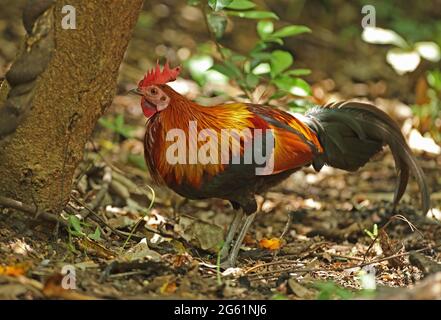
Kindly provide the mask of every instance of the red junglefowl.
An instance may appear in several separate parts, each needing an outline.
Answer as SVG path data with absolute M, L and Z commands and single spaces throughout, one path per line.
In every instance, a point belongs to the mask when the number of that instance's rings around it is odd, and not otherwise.
M 409 172 L 413 173 L 420 188 L 423 213 L 428 212 L 430 203 L 429 192 L 422 169 L 417 163 L 398 126 L 387 114 L 370 104 L 357 102 L 344 102 L 313 108 L 300 118 L 283 111 L 256 104 L 242 103 L 230 103 L 208 107 L 202 106 L 184 97 L 165 83 L 175 80 L 180 71 L 179 67 L 171 69 L 166 62 L 162 72 L 159 65 L 143 78 L 132 92 L 141 96 L 141 108 L 148 119 L 145 137 L 145 160 L 154 180 L 164 184 L 182 196 L 191 199 L 219 198 L 229 200 L 236 212 L 220 254 L 224 266 L 234 266 L 243 239 L 256 214 L 257 208 L 255 194 L 261 193 L 290 176 L 294 172 L 305 166 L 312 165 L 317 172 L 325 165 L 350 171 L 354 171 L 363 166 L 374 155 L 381 151 L 384 145 L 388 145 L 392 151 L 398 174 L 398 179 L 393 201 L 394 208 L 403 195 L 408 184 Z M 252 146 L 254 153 L 249 152 Z

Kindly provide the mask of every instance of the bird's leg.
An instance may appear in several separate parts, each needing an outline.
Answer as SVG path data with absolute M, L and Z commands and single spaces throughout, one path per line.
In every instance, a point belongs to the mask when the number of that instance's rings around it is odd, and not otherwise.
M 244 224 L 238 236 L 230 253 L 228 259 L 228 265 L 229 267 L 233 267 L 235 265 L 240 248 L 242 244 L 244 238 L 248 230 L 256 215 L 256 211 L 254 213 L 247 216 L 245 220 Z
M 236 210 L 232 223 L 231 223 L 226 236 L 225 241 L 221 250 L 219 254 L 221 259 L 222 260 L 223 260 L 227 257 L 230 250 L 231 244 L 237 232 L 239 226 L 243 218 L 244 214 L 242 209 L 238 209 L 240 210 Z

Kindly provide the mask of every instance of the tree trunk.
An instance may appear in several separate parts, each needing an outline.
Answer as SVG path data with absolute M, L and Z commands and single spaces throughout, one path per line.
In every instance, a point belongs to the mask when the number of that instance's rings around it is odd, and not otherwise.
M 11 197 L 24 203 L 36 205 L 40 210 L 59 212 L 69 199 L 74 171 L 81 160 L 85 143 L 89 138 L 98 119 L 110 104 L 115 92 L 118 70 L 142 5 L 142 0 L 73 0 L 65 1 L 42 0 L 30 2 L 23 15 L 24 25 L 28 33 L 22 51 L 6 76 L 9 85 L 2 84 L 0 93 L 0 195 Z M 70 5 L 75 8 L 76 18 L 76 29 L 62 29 L 62 19 L 67 15 L 61 11 L 64 5 Z

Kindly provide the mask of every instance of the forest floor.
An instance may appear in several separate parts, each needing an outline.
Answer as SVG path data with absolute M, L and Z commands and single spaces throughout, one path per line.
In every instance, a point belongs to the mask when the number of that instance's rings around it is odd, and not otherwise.
M 109 131 L 99 131 L 88 147 L 84 161 L 78 170 L 71 200 L 62 214 L 69 230 L 10 209 L 0 210 L 0 298 L 39 299 L 43 298 L 88 299 L 96 298 L 139 299 L 164 298 L 205 299 L 337 299 L 360 298 L 428 298 L 428 286 L 440 285 L 439 275 L 441 258 L 441 220 L 439 208 L 432 211 L 432 217 L 421 216 L 417 185 L 412 183 L 396 211 L 392 213 L 391 201 L 396 177 L 392 155 L 387 151 L 356 173 L 349 173 L 328 168 L 316 174 L 310 167 L 297 172 L 283 183 L 258 198 L 261 209 L 246 238 L 236 268 L 224 270 L 218 267 L 217 252 L 234 212 L 228 203 L 221 200 L 187 201 L 164 188 L 152 184 L 138 157 L 126 150 L 136 153 L 142 144 L 138 139 L 108 140 Z M 441 198 L 440 157 L 419 154 L 419 160 L 427 176 L 432 195 L 432 207 L 440 208 Z M 77 290 L 63 290 L 63 286 L 75 286 Z
M 152 184 L 144 164 L 142 143 L 145 121 L 136 98 L 118 95 L 86 147 L 85 159 L 77 170 L 70 202 L 59 215 L 65 227 L 13 209 L 0 209 L 0 299 L 158 299 L 364 299 L 426 299 L 441 295 L 441 156 L 415 151 L 427 177 L 433 208 L 429 216 L 421 215 L 418 187 L 413 180 L 396 211 L 392 212 L 392 201 L 396 178 L 393 159 L 388 149 L 354 174 L 324 167 L 318 174 L 308 167 L 294 174 L 284 182 L 258 198 L 261 209 L 247 234 L 236 268 L 224 270 L 218 267 L 217 252 L 235 212 L 228 203 L 221 200 L 187 201 L 165 188 Z M 328 43 L 316 38 L 317 46 L 300 41 L 302 55 L 309 59 L 304 64 L 318 69 L 313 91 L 324 102 L 366 95 L 407 129 L 406 138 L 412 125 L 402 121 L 413 118 L 411 108 L 384 96 L 387 86 L 411 102 L 408 88 L 400 83 L 408 78 L 395 75 L 382 56 L 375 60 L 384 63 L 375 67 L 383 73 L 365 77 L 380 80 L 389 69 L 390 80 L 352 83 L 361 74 L 371 74 L 374 66 L 371 51 L 359 49 L 345 55 L 333 45 L 324 51 Z M 136 31 L 121 71 L 119 90 L 123 93 L 143 75 L 144 69 L 158 59 L 153 54 L 157 44 L 169 43 L 159 36 L 169 30 L 171 19 L 163 19 L 154 32 L 141 26 Z M 0 27 L 0 79 L 15 56 L 24 31 L 20 21 L 21 11 L 11 4 Z M 195 46 L 208 36 L 196 20 L 194 29 L 185 38 L 183 29 L 175 33 Z M 344 95 L 329 96 L 327 90 L 344 90 Z M 315 11 L 310 23 L 320 22 Z M 338 87 L 331 79 L 343 79 Z M 196 93 L 198 88 L 194 83 L 190 88 Z M 328 15 L 335 24 L 341 21 Z M 242 43 L 233 37 L 231 42 Z M 141 18 L 149 17 L 145 11 Z

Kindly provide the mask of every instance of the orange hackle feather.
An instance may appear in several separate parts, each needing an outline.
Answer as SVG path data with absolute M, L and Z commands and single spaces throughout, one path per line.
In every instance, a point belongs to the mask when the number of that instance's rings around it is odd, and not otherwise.
M 245 129 L 272 129 L 275 141 L 274 156 L 274 174 L 301 167 L 310 163 L 317 152 L 321 154 L 323 150 L 316 136 L 307 126 L 291 115 L 280 111 L 242 103 L 233 103 L 207 107 L 199 105 L 185 98 L 165 84 L 161 88 L 170 98 L 169 107 L 157 114 L 154 121 L 149 121 L 146 136 L 146 149 L 148 153 L 146 159 L 154 178 L 169 185 L 180 185 L 185 183 L 197 188 L 206 180 L 210 180 L 227 168 L 229 164 L 223 164 L 219 161 L 215 164 L 210 163 L 206 164 L 197 163 L 193 164 L 169 164 L 166 158 L 166 151 L 175 141 L 166 141 L 167 132 L 173 129 L 181 129 L 189 136 L 189 122 L 194 120 L 197 124 L 197 133 L 206 128 L 216 132 L 216 137 L 210 137 L 209 143 L 217 144 L 214 149 L 218 150 L 217 159 L 222 157 L 220 145 L 221 129 L 241 131 Z M 232 136 L 229 152 L 234 155 L 235 150 L 243 151 L 243 145 L 253 138 L 252 136 L 238 137 Z M 293 131 L 288 131 L 266 121 L 260 113 L 290 127 Z M 193 150 L 200 150 L 198 149 L 208 141 L 196 141 L 197 145 Z M 186 140 L 187 159 L 188 161 L 190 144 L 195 142 Z M 154 135 L 155 140 L 151 139 Z

